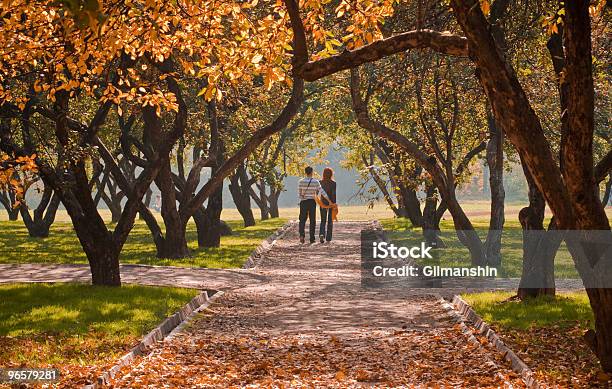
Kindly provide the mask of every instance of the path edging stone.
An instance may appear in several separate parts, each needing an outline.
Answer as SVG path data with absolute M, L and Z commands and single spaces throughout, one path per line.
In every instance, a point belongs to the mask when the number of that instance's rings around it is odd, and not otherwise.
M 253 269 L 257 267 L 261 262 L 265 254 L 272 249 L 272 248 L 276 243 L 276 241 L 283 238 L 297 223 L 297 222 L 293 220 L 287 222 L 262 242 L 256 249 L 252 251 L 242 267 L 244 269 Z
M 96 389 L 104 387 L 122 368 L 130 364 L 136 357 L 148 354 L 151 350 L 151 346 L 160 341 L 169 339 L 182 330 L 187 323 L 199 312 L 206 308 L 216 300 L 223 295 L 223 291 L 204 290 L 171 316 L 168 317 L 164 320 L 156 327 L 144 336 L 138 345 L 133 348 L 127 353 L 118 359 L 116 363 L 111 368 L 100 375 L 93 384 L 89 384 L 82 387 L 82 389 Z
M 450 316 L 451 316 L 452 320 L 456 322 L 461 332 L 467 339 L 469 343 L 478 348 L 483 349 L 485 348 L 478 340 L 468 326 L 466 325 L 465 320 L 461 314 L 454 309 L 453 305 L 439 295 L 437 295 L 438 299 L 438 303 L 445 309 Z M 485 354 L 488 363 L 492 364 L 495 368 L 499 370 L 499 366 L 494 359 Z M 512 387 L 506 379 L 501 373 L 497 372 L 496 376 L 503 381 L 506 385 L 506 387 Z
M 453 295 L 452 304 L 451 308 L 465 321 L 469 322 L 471 326 L 477 330 L 479 334 L 483 336 L 503 355 L 504 359 L 510 362 L 512 368 L 516 373 L 520 374 L 527 387 L 535 389 L 543 388 L 537 381 L 533 372 L 525 362 L 512 350 L 511 350 L 491 328 L 460 295 Z

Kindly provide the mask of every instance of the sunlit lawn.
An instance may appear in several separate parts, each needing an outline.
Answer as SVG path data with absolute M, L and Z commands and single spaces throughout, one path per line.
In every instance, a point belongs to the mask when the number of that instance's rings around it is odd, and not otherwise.
M 193 289 L 125 285 L 119 288 L 99 287 L 81 284 L 10 284 L 0 286 L 0 366 L 17 366 L 22 365 L 34 367 L 51 366 L 62 364 L 89 365 L 108 361 L 112 361 L 135 345 L 143 335 L 185 304 L 199 292 Z
M 227 221 L 233 230 L 233 235 L 222 237 L 220 248 L 198 249 L 197 244 L 197 237 L 194 223 L 189 223 L 187 234 L 189 246 L 192 250 L 192 257 L 183 259 L 156 259 L 156 251 L 149 231 L 144 222 L 138 220 L 123 249 L 120 259 L 122 263 L 196 267 L 225 268 L 240 267 L 258 245 L 278 228 L 284 224 L 285 219 L 273 219 L 261 222 L 259 220 L 256 226 L 244 228 L 241 221 L 235 220 Z M 0 263 L 87 263 L 86 257 L 74 233 L 71 223 L 64 221 L 58 221 L 52 225 L 49 238 L 35 239 L 28 236 L 26 229 L 21 221 L 10 222 L 6 221 L 0 221 Z
M 485 292 L 461 295 L 465 301 L 472 306 L 477 313 L 488 323 L 494 323 L 504 328 L 525 329 L 532 327 L 547 327 L 554 326 L 562 328 L 579 324 L 584 327 L 590 327 L 593 322 L 593 315 L 586 292 L 559 293 L 556 297 L 541 297 L 524 301 L 514 300 L 507 300 L 516 293 L 510 292 Z
M 522 231 L 518 221 L 506 220 L 502 237 L 502 265 L 499 271 L 499 277 L 520 277 L 522 270 Z M 437 257 L 432 261 L 416 260 L 420 265 L 433 264 L 439 264 L 440 266 L 455 267 L 470 266 L 470 258 L 468 249 L 460 243 L 456 236 L 452 221 L 448 219 L 441 221 L 442 239 L 447 247 L 435 250 Z M 420 228 L 414 228 L 407 219 L 397 218 L 382 219 L 381 223 L 391 241 L 397 245 L 408 246 L 420 245 L 422 238 L 422 232 Z M 565 245 L 562 244 L 555 259 L 555 278 L 579 278 L 572 259 Z M 481 218 L 474 218 L 473 223 L 482 241 L 485 240 L 488 228 L 488 220 Z

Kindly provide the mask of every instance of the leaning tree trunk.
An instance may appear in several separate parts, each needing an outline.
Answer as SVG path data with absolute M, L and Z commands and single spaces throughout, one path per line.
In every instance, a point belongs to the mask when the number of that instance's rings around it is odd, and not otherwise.
M 503 133 L 500 127 L 496 126 L 491 113 L 488 114 L 488 123 L 490 135 L 486 150 L 486 156 L 488 168 L 489 188 L 491 196 L 491 213 L 488 233 L 485 243 L 486 255 L 488 264 L 495 267 L 501 266 L 501 247 L 502 233 L 505 220 L 504 215 L 504 209 L 505 193 L 503 185 Z
M 30 237 L 40 238 L 44 238 L 48 237 L 50 228 L 55 219 L 55 216 L 60 203 L 60 199 L 49 186 L 45 185 L 41 199 L 39 204 L 33 213 L 34 217 L 30 215 L 27 205 L 22 203 L 19 210 Z
M 256 185 L 259 191 L 259 196 L 252 187 L 249 188 L 249 192 L 252 198 L 255 202 L 258 207 L 259 207 L 260 211 L 261 221 L 269 219 L 269 213 L 268 202 L 266 198 L 265 187 L 261 183 L 257 183 Z
M 146 193 L 145 196 L 143 203 L 145 207 L 149 208 L 152 198 L 152 190 L 149 188 Z M 139 213 L 139 218 L 140 220 L 144 220 L 144 216 L 140 211 Z
M 454 225 L 459 241 L 469 250 L 472 266 L 484 266 L 488 265 L 485 248 L 471 222 L 460 205 L 453 190 L 449 190 L 443 198 L 452 216 Z
M 404 218 L 407 217 L 407 211 L 402 205 L 398 197 L 398 205 L 395 204 L 391 195 L 388 190 L 386 181 L 382 179 L 376 170 L 377 168 L 371 164 L 368 169 L 373 179 L 379 190 L 382 194 L 389 207 L 394 213 L 396 217 Z M 364 164 L 369 164 L 368 163 L 364 156 Z
M 0 192 L 0 201 L 6 210 L 8 217 L 9 221 L 15 221 L 18 219 L 19 211 L 19 207 L 15 207 L 15 195 L 13 191 L 9 190 L 10 191 L 4 191 Z
M 251 198 L 248 190 L 245 186 L 247 185 L 248 179 L 246 176 L 246 171 L 243 164 L 241 164 L 233 175 L 230 177 L 229 190 L 236 207 L 243 219 L 244 227 L 255 226 L 255 221 L 251 205 Z

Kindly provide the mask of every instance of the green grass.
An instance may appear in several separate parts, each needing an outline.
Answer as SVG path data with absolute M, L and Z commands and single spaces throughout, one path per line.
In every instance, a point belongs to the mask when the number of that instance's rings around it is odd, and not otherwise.
M 0 286 L 0 366 L 25 364 L 29 366 L 64 364 L 88 365 L 111 360 L 134 346 L 140 338 L 167 317 L 175 312 L 197 294 L 198 290 L 163 287 L 152 287 L 125 285 L 120 288 L 103 287 L 80 284 L 10 284 Z
M 513 278 L 522 276 L 522 230 L 518 221 L 506 220 L 502 237 L 502 264 L 499 270 L 499 276 Z M 441 266 L 456 267 L 470 266 L 470 258 L 468 249 L 460 243 L 455 234 L 452 220 L 443 220 L 440 226 L 442 233 L 442 239 L 447 247 L 435 250 L 437 258 L 427 261 L 417 260 L 420 265 L 437 264 Z M 407 246 L 420 245 L 422 238 L 421 229 L 412 226 L 408 219 L 397 218 L 381 219 L 381 223 L 391 241 L 397 245 Z M 555 258 L 555 278 L 579 278 L 571 256 L 563 242 Z M 488 220 L 480 218 L 475 218 L 472 222 L 482 241 L 486 239 L 488 227 Z
M 121 263 L 194 267 L 225 268 L 234 268 L 242 266 L 249 255 L 260 243 L 277 229 L 285 223 L 285 219 L 274 219 L 260 222 L 255 226 L 244 228 L 241 221 L 235 220 L 226 222 L 233 228 L 233 235 L 222 237 L 220 248 L 198 249 L 197 244 L 197 237 L 194 223 L 188 224 L 187 237 L 192 254 L 191 258 L 179 259 L 156 259 L 156 251 L 149 231 L 144 223 L 138 219 L 123 249 L 120 258 Z M 70 222 L 57 222 L 52 225 L 49 237 L 42 239 L 29 237 L 26 229 L 21 221 L 12 222 L 0 220 L 0 263 L 87 263 L 87 260 Z
M 511 292 L 484 292 L 462 295 L 465 301 L 472 306 L 477 313 L 488 323 L 494 323 L 502 328 L 519 329 L 527 329 L 531 327 L 554 327 L 565 328 L 579 324 L 584 327 L 590 326 L 593 321 L 593 315 L 586 292 L 559 293 L 555 296 L 546 296 L 529 299 L 525 301 L 513 300 L 507 300 L 515 294 Z

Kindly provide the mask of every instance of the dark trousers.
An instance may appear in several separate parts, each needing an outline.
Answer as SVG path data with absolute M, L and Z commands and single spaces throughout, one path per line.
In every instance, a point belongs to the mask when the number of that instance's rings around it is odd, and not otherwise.
M 314 199 L 309 199 L 300 201 L 299 226 L 299 233 L 300 237 L 305 237 L 305 227 L 306 219 L 309 219 L 310 223 L 309 228 L 310 241 L 311 243 L 315 242 L 316 216 L 316 203 Z
M 320 208 L 321 218 L 319 233 L 319 236 L 324 236 L 326 241 L 331 241 L 332 239 L 333 226 L 332 213 L 332 208 Z

